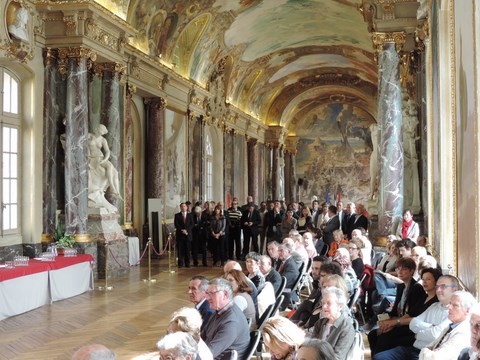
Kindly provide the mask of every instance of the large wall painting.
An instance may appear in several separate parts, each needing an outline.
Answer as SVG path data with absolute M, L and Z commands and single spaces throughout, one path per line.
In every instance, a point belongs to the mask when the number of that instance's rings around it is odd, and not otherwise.
M 165 161 L 165 215 L 167 219 L 173 219 L 175 212 L 179 212 L 179 204 L 187 200 L 186 186 L 187 176 L 187 167 L 186 161 L 187 157 L 186 134 L 186 119 L 185 115 L 166 108 L 165 117 L 165 136 L 164 141 L 165 147 L 164 152 L 166 156 Z
M 317 109 L 308 116 L 296 135 L 301 137 L 297 148 L 296 165 L 297 178 L 302 179 L 299 195 L 301 201 L 308 202 L 316 195 L 320 201 L 329 199 L 333 203 L 339 193 L 342 201 L 359 201 L 367 204 L 370 193 L 370 170 L 369 166 L 372 149 L 371 136 L 369 126 L 373 123 L 373 119 L 363 112 L 348 104 L 328 104 Z

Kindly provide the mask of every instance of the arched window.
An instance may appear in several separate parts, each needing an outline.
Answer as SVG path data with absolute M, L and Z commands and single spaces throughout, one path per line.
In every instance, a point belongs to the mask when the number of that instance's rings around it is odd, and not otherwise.
M 2 90 L 2 95 L 0 98 L 2 111 L 0 117 L 0 125 L 1 129 L 0 146 L 2 153 L 0 171 L 0 176 L 2 180 L 2 185 L 0 188 L 0 198 L 2 206 L 2 215 L 0 218 L 0 227 L 1 235 L 15 234 L 20 232 L 19 202 L 20 174 L 20 149 L 19 138 L 21 119 L 21 115 L 19 109 L 20 100 L 19 91 L 19 82 L 13 74 L 4 68 L 0 68 L 0 87 Z
M 212 200 L 213 196 L 213 154 L 212 143 L 209 134 L 206 134 L 205 141 L 205 161 L 206 177 L 205 181 L 206 187 L 205 192 L 206 200 Z

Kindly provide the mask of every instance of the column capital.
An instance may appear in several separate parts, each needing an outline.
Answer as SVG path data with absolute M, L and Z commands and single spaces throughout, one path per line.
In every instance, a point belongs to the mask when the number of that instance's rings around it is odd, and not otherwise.
M 423 22 L 420 22 L 415 30 L 415 39 L 416 49 L 422 53 L 425 49 L 425 42 L 429 40 L 428 39 L 430 35 L 430 25 L 428 19 L 423 20 Z
M 297 154 L 297 146 L 300 139 L 298 136 L 288 136 L 285 140 L 285 151 L 290 154 L 295 155 Z
M 397 52 L 401 51 L 406 41 L 406 34 L 403 30 L 399 32 L 372 32 L 372 42 L 377 54 L 384 49 L 385 44 L 390 43 L 394 43 Z
M 131 96 L 136 93 L 137 89 L 138 88 L 134 85 L 130 83 L 127 83 L 126 89 L 127 91 L 127 96 Z
M 166 108 L 167 104 L 167 103 L 166 99 L 159 97 L 154 97 L 150 98 L 146 98 L 143 103 L 158 110 L 160 110 Z
M 92 64 L 96 59 L 96 53 L 90 49 L 83 47 L 77 47 L 73 48 L 69 47 L 67 48 L 57 48 L 58 64 L 58 70 L 61 75 L 64 76 L 66 75 L 68 68 L 68 60 L 72 58 L 76 59 L 78 63 L 79 62 L 84 59 L 88 60 L 87 61 L 87 68 L 91 68 Z
M 284 126 L 276 125 L 272 125 L 274 126 L 269 126 L 265 133 L 265 142 L 266 144 L 270 143 L 274 147 L 279 147 L 283 146 L 285 137 L 287 136 L 288 132 L 288 131 Z

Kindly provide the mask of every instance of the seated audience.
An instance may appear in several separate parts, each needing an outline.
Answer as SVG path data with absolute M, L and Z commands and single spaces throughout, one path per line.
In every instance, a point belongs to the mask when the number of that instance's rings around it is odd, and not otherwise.
M 217 278 L 209 281 L 209 287 L 206 294 L 211 307 L 215 312 L 211 317 L 207 324 L 202 329 L 201 336 L 213 354 L 214 359 L 222 359 L 223 354 L 231 352 L 231 350 L 236 350 L 238 354 L 238 359 L 243 359 L 248 348 L 250 339 L 249 328 L 246 318 L 238 307 L 233 302 L 233 291 L 229 282 L 224 279 Z
M 280 275 L 286 277 L 287 280 L 285 290 L 284 292 L 285 298 L 280 308 L 281 310 L 285 310 L 285 309 L 290 302 L 292 296 L 292 302 L 297 300 L 296 294 L 292 294 L 292 289 L 300 273 L 298 266 L 294 259 L 292 255 L 293 250 L 290 244 L 282 244 L 279 248 L 279 257 L 282 262 L 279 268 Z
M 298 327 L 291 321 L 281 316 L 275 316 L 268 319 L 262 330 L 262 335 L 264 344 L 269 350 L 272 360 L 289 359 L 296 359 L 296 353 L 301 344 L 304 342 L 305 334 L 303 330 Z
M 251 252 L 246 255 L 246 268 L 248 272 L 248 277 L 254 284 L 259 292 L 261 292 L 265 284 L 265 277 L 261 272 L 259 268 L 260 255 L 255 252 Z
M 321 290 L 322 290 L 328 287 L 334 287 L 338 288 L 344 292 L 348 302 L 349 296 L 348 290 L 344 280 L 342 276 L 337 274 L 327 274 L 322 276 L 321 285 Z M 310 317 L 307 321 L 303 326 L 304 328 L 308 329 L 312 328 L 315 324 L 322 316 L 322 306 L 321 297 L 320 295 L 318 303 L 316 303 Z
M 298 307 L 295 312 L 290 319 L 295 323 L 302 325 L 307 321 L 311 314 L 316 304 L 318 304 L 321 298 L 320 277 L 320 269 L 323 263 L 330 262 L 329 258 L 322 256 L 317 256 L 313 258 L 312 263 L 311 275 L 313 279 L 313 283 L 312 284 L 313 290 L 308 297 Z
M 397 346 L 391 349 L 377 353 L 372 360 L 400 360 L 407 359 L 418 360 L 421 349 L 436 339 L 445 327 L 449 325 L 448 314 L 448 307 L 452 294 L 460 289 L 460 285 L 458 279 L 450 275 L 443 275 L 438 280 L 436 284 L 436 292 L 439 302 L 432 304 L 429 308 L 419 315 L 411 319 L 409 326 L 410 330 L 415 334 L 415 341 L 412 346 Z
M 411 240 L 415 243 L 417 243 L 417 239 L 419 235 L 419 227 L 417 223 L 413 220 L 413 216 L 410 209 L 405 209 L 403 212 L 403 221 L 398 225 L 396 233 L 397 239 L 401 240 L 407 238 Z
M 91 345 L 86 345 L 77 350 L 72 356 L 72 360 L 88 360 L 92 359 L 113 360 L 117 359 L 115 353 L 105 346 L 100 344 L 89 344 Z
M 240 308 L 251 325 L 251 329 L 253 329 L 256 323 L 256 316 L 255 307 L 251 296 L 252 290 L 248 283 L 246 277 L 241 271 L 237 270 L 231 270 L 226 274 L 225 278 L 230 284 L 232 286 L 233 294 L 233 302 Z
M 399 344 L 391 343 L 395 340 L 393 336 L 385 335 L 397 326 L 401 326 L 403 320 L 408 326 L 407 319 L 418 315 L 426 309 L 423 306 L 425 299 L 427 296 L 423 288 L 413 277 L 416 269 L 416 265 L 413 259 L 409 258 L 402 258 L 397 261 L 397 269 L 398 277 L 402 280 L 402 284 L 398 285 L 394 304 L 389 314 L 389 319 L 383 320 L 378 322 L 378 329 L 369 332 L 368 337 L 372 355 L 391 348 Z M 400 330 L 407 339 L 408 331 L 408 327 L 403 326 Z M 411 334 L 410 342 L 405 345 L 413 343 L 414 336 L 415 335 Z
M 233 270 L 237 270 L 243 272 L 241 265 L 238 262 L 231 260 L 225 264 L 224 269 L 224 276 L 225 278 L 229 271 Z M 253 282 L 248 278 L 247 277 L 247 281 L 249 285 L 252 290 L 251 296 L 257 313 L 258 315 L 258 290 Z
M 267 243 L 267 252 L 271 259 L 271 263 L 273 268 L 278 271 L 278 269 L 281 263 L 278 250 L 280 245 L 278 242 L 274 241 Z
M 470 347 L 463 349 L 458 358 L 458 360 L 478 360 L 480 356 L 480 304 L 475 304 L 470 310 L 470 330 L 471 334 L 470 341 Z
M 351 265 L 358 279 L 360 279 L 364 270 L 365 266 L 362 258 L 363 254 L 361 250 L 363 246 L 363 242 L 357 238 L 352 238 L 348 245 L 348 249 L 351 261 Z
M 328 256 L 333 257 L 334 257 L 335 254 L 337 249 L 339 248 L 341 244 L 349 244 L 349 241 L 345 239 L 342 230 L 337 229 L 333 231 L 333 240 L 334 240 L 330 245 Z
M 210 308 L 210 305 L 206 299 L 206 295 L 205 293 L 208 288 L 208 280 L 203 276 L 197 275 L 192 277 L 189 283 L 188 292 L 190 301 L 195 304 L 195 309 L 198 310 L 201 315 L 203 324 L 206 324 L 211 315 L 214 313 L 214 310 Z
M 308 207 L 303 207 L 301 211 L 300 217 L 297 220 L 297 228 L 298 232 L 302 235 L 307 231 L 307 228 L 308 224 L 312 223 L 312 217 L 310 211 Z
M 184 332 L 190 334 L 198 345 L 198 359 L 205 360 L 214 360 L 211 352 L 203 340 L 201 339 L 200 334 L 202 323 L 202 319 L 200 314 L 197 310 L 190 308 L 184 307 L 175 312 L 172 316 L 169 323 L 168 328 L 168 333 Z
M 259 266 L 262 273 L 265 277 L 266 282 L 270 282 L 273 286 L 275 293 L 277 292 L 281 285 L 282 280 L 281 276 L 278 272 L 278 271 L 273 268 L 272 265 L 270 256 L 264 255 L 263 254 L 260 258 L 260 266 Z
M 448 317 L 450 323 L 433 342 L 428 345 L 421 350 L 419 360 L 448 360 L 458 358 L 462 349 L 469 345 L 471 336 L 470 331 L 469 314 L 470 310 L 477 302 L 473 295 L 465 291 L 455 291 L 450 299 Z
M 198 345 L 190 334 L 185 332 L 175 332 L 167 335 L 157 342 L 157 347 L 159 351 L 160 359 L 190 360 L 194 360 L 197 359 L 198 351 Z
M 335 354 L 333 349 L 331 345 L 327 341 L 313 338 L 309 338 L 304 341 L 297 352 L 296 360 L 328 360 L 335 359 Z
M 316 322 L 312 333 L 312 337 L 327 341 L 333 347 L 335 354 L 335 359 L 340 360 L 345 360 L 348 352 L 353 343 L 355 330 L 354 331 L 352 320 L 345 309 L 347 303 L 347 299 L 344 293 L 341 289 L 333 287 L 328 287 L 322 290 L 322 309 L 323 317 Z
M 386 331 L 378 336 L 376 346 L 379 353 L 397 346 L 404 346 L 408 347 L 412 346 L 415 340 L 415 334 L 409 329 L 409 325 L 413 318 L 408 313 L 399 318 L 386 320 L 382 324 Z M 426 294 L 426 296 L 423 302 L 418 302 L 416 306 L 415 312 L 417 315 L 421 314 L 432 305 L 438 302 L 438 299 L 436 295 L 436 283 L 441 274 L 437 269 L 428 268 L 423 271 L 422 278 L 425 283 L 422 285 Z
M 352 267 L 349 252 L 346 248 L 339 248 L 336 253 L 333 259 L 335 262 L 339 263 L 343 270 L 343 276 L 349 290 L 350 295 L 352 295 L 358 287 L 359 285 L 358 279 L 355 272 Z
M 306 251 L 303 247 L 303 244 L 301 247 L 297 244 L 297 240 L 296 237 L 299 236 L 301 237 L 296 230 L 292 230 L 289 235 L 291 235 L 290 236 L 283 239 L 282 244 L 289 244 L 292 248 L 293 249 L 291 253 L 291 254 L 297 265 L 297 267 L 299 267 L 304 264 L 308 261 L 308 255 Z
M 396 266 L 396 263 L 398 259 L 396 244 L 398 241 L 397 240 L 388 243 L 386 247 L 387 253 L 383 256 L 375 267 L 376 272 L 378 273 L 382 272 L 383 273 L 396 274 L 395 270 Z
M 308 231 L 303 234 L 303 242 L 309 258 L 312 258 L 316 256 L 317 255 L 317 251 L 313 242 L 313 237 L 311 232 Z

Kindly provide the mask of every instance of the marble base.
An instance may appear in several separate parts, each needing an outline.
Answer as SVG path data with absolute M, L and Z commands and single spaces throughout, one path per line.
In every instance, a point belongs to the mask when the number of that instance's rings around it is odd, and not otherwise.
M 0 247 L 0 262 L 13 261 L 14 257 L 18 255 L 21 256 L 27 256 L 33 258 L 38 254 L 42 253 L 42 244 L 33 244 L 27 243 L 29 244 L 18 244 Z
M 105 273 L 107 270 L 108 278 L 117 278 L 127 273 L 129 269 L 128 256 L 128 244 L 127 239 L 122 230 L 119 224 L 119 215 L 115 213 L 110 213 L 105 209 L 89 209 L 87 231 L 91 238 L 91 243 L 94 246 L 87 246 L 86 252 L 91 253 L 96 259 L 95 270 L 96 278 L 101 279 L 105 279 Z

